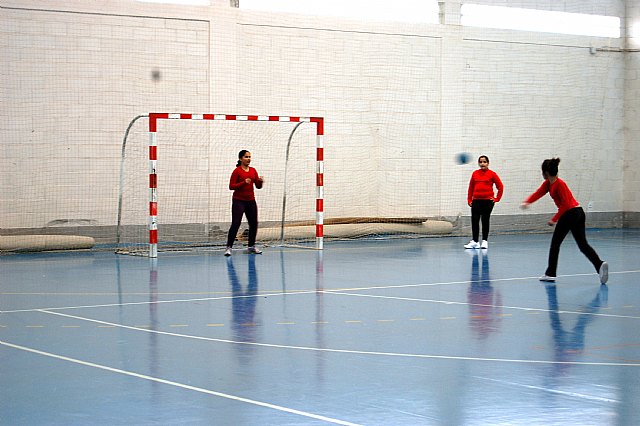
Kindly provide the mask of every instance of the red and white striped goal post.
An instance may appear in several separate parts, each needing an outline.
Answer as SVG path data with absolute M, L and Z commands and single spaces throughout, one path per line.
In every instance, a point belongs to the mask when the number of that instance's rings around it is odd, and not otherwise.
M 185 120 L 212 120 L 235 121 L 259 121 L 282 122 L 305 122 L 316 123 L 316 221 L 315 225 L 316 231 L 316 238 L 315 243 L 316 249 L 323 250 L 324 196 L 324 117 L 267 116 L 263 115 L 245 115 L 211 114 L 169 113 L 149 113 L 149 187 L 150 191 L 149 210 L 149 257 L 154 258 L 158 257 L 158 233 L 157 218 L 158 214 L 157 191 L 157 136 L 157 121 L 162 119 Z

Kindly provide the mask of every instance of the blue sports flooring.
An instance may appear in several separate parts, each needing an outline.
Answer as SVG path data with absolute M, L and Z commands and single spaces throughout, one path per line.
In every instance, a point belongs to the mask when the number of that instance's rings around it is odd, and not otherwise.
M 489 250 L 463 250 L 464 237 L 327 242 L 324 251 L 266 247 L 263 255 L 247 255 L 238 250 L 228 259 L 220 252 L 163 254 L 155 261 L 103 252 L 22 254 L 0 256 L 0 425 L 471 425 L 640 425 L 640 230 L 630 230 L 588 230 L 588 241 L 610 265 L 610 282 L 602 287 L 594 270 L 569 236 L 562 247 L 556 285 L 537 281 L 545 270 L 550 234 L 492 235 Z

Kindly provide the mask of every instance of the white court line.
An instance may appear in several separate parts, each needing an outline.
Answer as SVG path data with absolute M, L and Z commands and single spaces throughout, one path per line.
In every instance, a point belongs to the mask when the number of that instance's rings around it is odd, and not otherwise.
M 492 307 L 505 309 L 529 311 L 540 312 L 552 312 L 560 314 L 566 314 L 585 315 L 629 319 L 640 319 L 640 316 L 620 315 L 616 314 L 598 313 L 582 312 L 578 311 L 552 310 L 540 308 L 530 308 L 513 306 L 484 304 L 478 304 L 466 302 L 446 301 L 426 299 L 392 296 L 374 295 L 368 294 L 352 293 L 329 290 L 324 290 L 323 293 L 327 294 L 342 295 L 355 297 L 374 298 L 393 300 L 424 302 L 451 305 L 453 305 Z
M 143 305 L 176 303 L 223 300 L 229 299 L 248 298 L 252 297 L 257 298 L 263 297 L 280 296 L 302 294 L 313 294 L 318 292 L 318 290 L 307 290 L 303 291 L 298 291 L 270 293 L 259 293 L 255 295 L 235 296 L 222 296 L 202 298 L 164 300 L 118 303 L 87 305 L 70 306 L 62 307 L 32 308 L 27 309 L 9 310 L 4 311 L 0 310 L 0 314 L 15 313 L 48 311 L 59 310 L 69 310 L 91 308 L 117 307 Z
M 476 280 L 464 280 L 460 281 L 441 282 L 431 283 L 406 284 L 398 285 L 373 286 L 363 287 L 355 287 L 332 289 L 325 289 L 325 291 L 357 291 L 364 290 L 387 289 L 403 288 L 422 287 L 459 284 L 468 284 L 473 282 Z M 486 280 L 492 282 L 504 282 L 530 280 L 539 280 L 539 276 L 532 277 L 493 278 Z M 587 276 L 597 276 L 597 273 L 578 273 L 574 274 L 560 275 L 556 278 L 565 278 Z M 609 271 L 609 275 L 620 274 L 627 274 L 640 273 L 640 270 L 631 270 L 629 271 Z
M 232 395 L 163 379 L 133 372 L 110 367 L 60 355 L 34 349 L 2 341 L 0 341 L 2 345 L 16 349 L 86 366 L 124 375 L 168 385 L 185 389 L 228 399 L 281 411 L 335 424 L 350 426 L 358 426 L 357 424 L 310 413 L 277 405 Z
M 529 389 L 540 390 L 561 395 L 580 398 L 584 399 L 610 403 L 619 403 L 620 401 L 613 399 L 594 396 L 572 392 L 563 391 L 539 386 L 528 385 L 507 381 L 484 377 L 477 376 L 473 376 L 474 378 L 479 379 L 520 387 L 528 388 Z
M 640 363 L 616 363 L 594 362 L 570 361 L 529 360 L 519 359 L 489 358 L 457 356 L 418 354 L 386 352 L 339 349 L 274 344 L 254 342 L 236 341 L 232 340 L 182 334 L 124 325 L 83 317 L 56 312 L 41 310 L 43 313 L 81 320 L 130 330 L 182 338 L 204 341 L 271 348 L 333 353 L 353 354 L 425 359 L 461 360 L 474 361 L 498 362 L 557 365 L 575 365 L 640 367 Z
M 393 285 L 338 288 L 334 289 L 290 291 L 258 294 L 254 296 L 223 296 L 202 298 L 133 302 L 89 305 L 35 308 L 12 310 L 0 310 L 0 314 L 29 312 L 71 310 L 76 309 L 110 307 L 117 307 L 141 305 L 209 301 L 231 299 L 241 297 L 263 297 L 296 295 L 300 294 L 333 293 L 338 294 L 340 292 L 387 289 L 394 289 L 411 288 L 465 284 L 471 284 L 473 280 L 457 281 Z M 539 280 L 538 276 L 534 277 L 519 277 L 490 279 L 491 282 L 505 282 L 529 280 Z M 608 275 L 617 274 L 627 274 L 640 273 L 640 270 L 630 270 L 628 271 L 610 271 Z M 575 277 L 597 275 L 594 273 L 581 273 L 577 274 L 560 275 L 558 278 L 567 277 Z M 421 299 L 414 299 L 417 301 L 421 300 L 429 302 L 447 304 L 460 304 L 461 302 L 440 301 Z M 521 308 L 514 307 L 511 309 L 537 310 L 532 308 Z M 630 317 L 620 316 L 623 318 L 637 318 L 635 317 Z M 547 310 L 539 309 L 540 311 L 547 312 Z

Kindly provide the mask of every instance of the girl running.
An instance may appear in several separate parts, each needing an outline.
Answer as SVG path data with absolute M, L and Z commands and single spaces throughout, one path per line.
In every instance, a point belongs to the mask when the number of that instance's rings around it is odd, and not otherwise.
M 571 232 L 580 250 L 593 265 L 599 276 L 601 284 L 605 284 L 608 280 L 608 263 L 601 260 L 593 248 L 588 244 L 585 231 L 585 212 L 575 199 L 567 184 L 561 179 L 557 177 L 560 158 L 544 159 L 541 168 L 544 181 L 537 191 L 530 195 L 521 206 L 523 210 L 549 192 L 559 211 L 549 220 L 548 224 L 555 227 L 551 242 L 547 269 L 544 275 L 540 277 L 540 281 L 555 282 L 557 273 L 557 265 L 561 245 L 567 234 Z

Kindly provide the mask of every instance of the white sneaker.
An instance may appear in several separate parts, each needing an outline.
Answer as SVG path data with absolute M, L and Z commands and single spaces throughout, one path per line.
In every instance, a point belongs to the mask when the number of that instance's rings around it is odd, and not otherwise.
M 232 255 L 232 249 L 231 247 L 227 247 L 224 253 L 224 256 L 228 256 L 227 257 Z
M 555 282 L 557 277 L 549 276 L 545 274 L 539 278 L 540 281 L 547 282 Z
M 598 274 L 599 272 L 600 283 L 602 284 L 606 284 L 608 280 L 608 264 L 606 261 L 601 264 Z
M 482 240 L 481 247 L 480 245 L 481 249 L 488 249 L 488 241 L 486 240 Z
M 262 254 L 262 251 L 254 246 L 250 246 L 249 248 L 248 246 L 248 253 L 251 254 Z
M 468 249 L 476 249 L 480 248 L 480 246 L 476 241 L 472 240 L 467 244 L 463 246 L 465 247 L 463 248 Z

